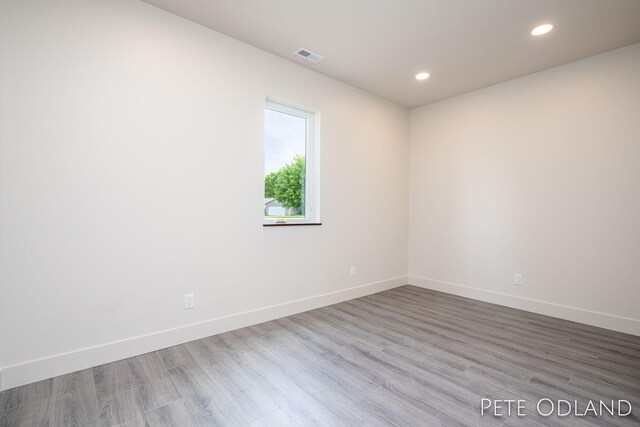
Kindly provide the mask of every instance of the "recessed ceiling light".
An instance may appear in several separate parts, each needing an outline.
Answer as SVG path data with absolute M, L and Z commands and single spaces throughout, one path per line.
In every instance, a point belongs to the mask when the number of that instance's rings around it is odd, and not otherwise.
M 426 72 L 420 72 L 414 77 L 418 80 L 424 80 L 430 77 L 430 74 Z
M 545 34 L 549 32 L 553 29 L 553 25 L 551 24 L 544 24 L 534 28 L 531 32 L 532 36 L 539 36 Z

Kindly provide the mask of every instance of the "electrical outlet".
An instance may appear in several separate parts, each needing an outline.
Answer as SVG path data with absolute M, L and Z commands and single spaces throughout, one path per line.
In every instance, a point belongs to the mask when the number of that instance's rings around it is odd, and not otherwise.
M 523 274 L 519 273 L 515 273 L 517 274 L 514 274 L 514 285 L 521 286 L 523 286 Z
M 189 309 L 194 308 L 195 302 L 193 293 L 189 293 L 191 294 L 185 294 L 184 301 L 184 307 L 185 309 Z
M 355 266 L 351 266 L 350 269 L 350 276 L 351 278 L 356 277 L 356 268 Z

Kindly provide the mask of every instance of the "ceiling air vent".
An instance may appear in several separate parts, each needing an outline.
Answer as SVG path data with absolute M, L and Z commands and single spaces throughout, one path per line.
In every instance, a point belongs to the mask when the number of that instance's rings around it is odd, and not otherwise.
M 321 55 L 312 52 L 306 49 L 302 48 L 295 52 L 295 54 L 308 60 L 312 62 L 317 63 L 324 59 Z

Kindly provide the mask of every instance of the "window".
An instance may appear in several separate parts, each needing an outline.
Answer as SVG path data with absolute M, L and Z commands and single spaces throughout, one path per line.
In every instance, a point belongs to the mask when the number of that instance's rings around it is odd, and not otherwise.
M 317 114 L 269 101 L 268 100 L 265 111 L 265 162 L 264 185 L 264 225 L 302 225 L 319 223 L 318 200 L 317 157 Z

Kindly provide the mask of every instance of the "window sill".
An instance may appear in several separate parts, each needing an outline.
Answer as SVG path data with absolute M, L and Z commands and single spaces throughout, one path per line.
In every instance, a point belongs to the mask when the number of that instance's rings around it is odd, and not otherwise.
M 323 224 L 320 222 L 299 222 L 281 223 L 277 223 L 273 222 L 275 223 L 263 223 L 263 227 L 271 227 L 292 226 L 319 226 Z

